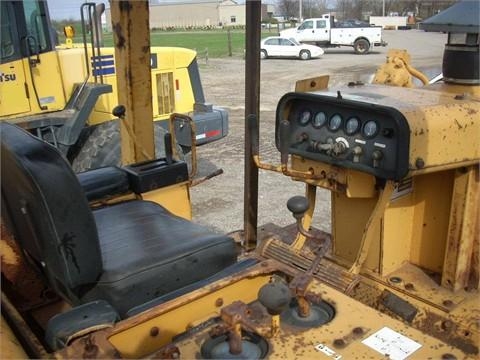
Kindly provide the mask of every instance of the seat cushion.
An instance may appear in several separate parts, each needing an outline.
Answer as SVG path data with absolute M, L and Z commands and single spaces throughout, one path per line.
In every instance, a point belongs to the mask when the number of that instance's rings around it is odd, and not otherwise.
M 83 300 L 104 299 L 111 303 L 122 317 L 131 308 L 164 294 L 208 277 L 237 261 L 234 240 L 224 235 L 216 234 L 199 225 L 174 215 L 156 203 L 145 201 L 132 201 L 113 206 L 99 209 L 93 212 L 97 224 L 104 271 L 97 285 Z

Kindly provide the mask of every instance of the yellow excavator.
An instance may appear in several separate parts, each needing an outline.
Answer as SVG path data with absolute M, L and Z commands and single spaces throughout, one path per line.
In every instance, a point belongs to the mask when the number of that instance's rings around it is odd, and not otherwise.
M 120 164 L 120 123 L 111 111 L 118 103 L 114 48 L 103 47 L 100 4 L 86 3 L 81 6 L 80 10 L 83 33 L 83 44 L 72 43 L 73 27 L 66 27 L 67 42 L 56 47 L 46 0 L 1 1 L 1 41 L 0 86 L 2 95 L 0 101 L 0 119 L 15 123 L 58 147 L 71 161 L 75 170 L 80 171 L 103 166 Z M 152 47 L 150 56 L 152 93 L 150 118 L 154 119 L 155 136 L 159 151 L 158 156 L 163 155 L 163 136 L 168 128 L 168 120 L 173 113 L 188 114 L 194 122 L 177 121 L 175 126 L 178 154 L 182 156 L 192 148 L 191 125 L 195 128 L 194 145 L 200 145 L 220 139 L 228 134 L 228 114 L 225 109 L 213 106 L 205 101 L 195 51 L 183 48 L 165 47 Z
M 8 122 L 1 123 L 2 219 L 14 237 L 2 236 L 2 358 L 66 358 L 259 359 L 267 358 L 344 359 L 474 359 L 479 357 L 480 336 L 479 275 L 479 177 L 480 149 L 479 2 L 461 1 L 421 24 L 426 30 L 447 32 L 442 80 L 418 88 L 354 83 L 347 86 L 324 87 L 325 79 L 305 81 L 280 99 L 276 113 L 275 138 L 280 160 L 278 164 L 265 163 L 259 153 L 260 1 L 246 1 L 245 211 L 244 237 L 239 241 L 192 223 L 182 210 L 189 209 L 186 163 L 172 156 L 173 133 L 166 134 L 165 158 L 154 158 L 153 137 L 146 137 L 142 154 L 135 143 L 130 151 L 135 161 L 122 167 L 105 167 L 76 175 L 57 148 Z M 149 97 L 149 86 L 135 87 L 141 77 L 149 77 L 149 59 L 142 52 L 142 43 L 120 42 L 134 34 L 148 37 L 148 5 L 142 1 L 111 1 L 117 53 L 127 54 L 116 69 L 117 76 L 130 72 L 119 95 L 125 120 L 133 123 L 132 132 L 139 139 L 152 122 L 136 116 L 137 104 Z M 258 168 L 305 183 L 305 194 L 293 197 L 286 203 L 295 223 L 270 234 L 257 231 Z M 318 187 L 331 191 L 331 234 L 324 233 L 311 227 Z M 392 61 L 406 63 L 406 56 L 391 55 Z

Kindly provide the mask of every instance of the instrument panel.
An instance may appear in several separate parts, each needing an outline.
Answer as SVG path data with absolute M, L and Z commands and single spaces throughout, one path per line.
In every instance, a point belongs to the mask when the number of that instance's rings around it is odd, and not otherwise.
M 408 169 L 410 131 L 408 123 L 404 116 L 395 108 L 375 104 L 315 93 L 288 93 L 281 99 L 277 108 L 276 123 L 276 145 L 279 150 L 288 148 L 288 152 L 308 159 L 366 172 L 380 178 L 392 180 L 399 180 L 406 176 Z

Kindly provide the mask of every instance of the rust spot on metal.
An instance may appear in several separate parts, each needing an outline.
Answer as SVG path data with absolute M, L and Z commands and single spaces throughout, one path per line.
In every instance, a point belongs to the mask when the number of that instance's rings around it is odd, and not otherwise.
M 361 327 L 355 327 L 352 331 L 353 334 L 358 336 L 363 335 L 364 331 Z
M 411 291 L 415 289 L 414 284 L 410 283 L 406 283 L 408 284 L 405 284 L 405 289 L 409 291 Z
M 455 304 L 450 300 L 445 300 L 441 303 L 445 306 L 447 307 L 451 307 Z
M 417 158 L 415 162 L 415 165 L 417 169 L 422 169 L 425 165 L 425 163 L 423 159 L 421 158 Z
M 455 355 L 448 353 L 444 353 L 446 354 L 442 354 L 441 359 L 444 360 L 455 360 L 457 359 Z
M 132 7 L 132 6 L 130 2 L 131 1 L 127 1 L 123 0 L 124 1 L 119 1 L 119 6 L 120 12 L 125 12 L 129 13 L 131 11 Z
M 123 35 L 122 25 L 121 27 L 120 23 L 114 23 L 113 26 L 113 32 L 115 33 L 117 40 L 116 45 L 115 43 L 116 48 L 121 49 L 125 47 L 125 43 L 126 41 L 124 36 Z
M 333 342 L 334 347 L 338 348 L 342 348 L 345 347 L 346 344 L 344 340 L 342 339 L 335 339 Z
M 473 342 L 470 338 L 466 338 L 464 333 L 453 320 L 452 321 L 432 312 L 426 312 L 425 317 L 416 323 L 416 328 L 424 333 L 434 337 L 453 347 L 457 348 L 468 354 L 478 354 L 479 352 L 478 345 Z M 444 328 L 445 326 L 450 328 L 447 332 Z
M 446 320 L 441 323 L 441 327 L 443 330 L 448 331 L 452 329 L 454 325 L 452 321 L 448 320 Z
M 96 345 L 92 336 L 88 336 L 85 341 L 84 352 L 83 354 L 83 358 L 96 358 L 99 350 L 97 345 Z
M 158 336 L 159 332 L 159 328 L 155 326 L 151 328 L 150 331 L 150 335 L 151 337 L 155 337 Z

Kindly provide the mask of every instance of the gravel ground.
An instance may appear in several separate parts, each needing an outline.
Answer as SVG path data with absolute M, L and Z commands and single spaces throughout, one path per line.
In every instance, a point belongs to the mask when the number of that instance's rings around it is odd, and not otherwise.
M 227 108 L 230 115 L 229 135 L 224 139 L 198 148 L 200 174 L 207 174 L 217 167 L 224 169 L 224 174 L 216 177 L 191 189 L 191 196 L 195 221 L 218 231 L 227 232 L 243 229 L 244 121 L 244 87 L 245 65 L 243 59 L 234 58 L 210 59 L 207 64 L 201 64 L 200 68 L 206 99 L 213 104 Z M 327 49 L 323 58 L 306 61 L 291 59 L 269 59 L 261 61 L 260 136 L 260 154 L 263 161 L 279 163 L 279 154 L 274 145 L 274 129 L 276 104 L 282 95 L 294 89 L 294 85 L 297 80 L 326 74 L 330 75 L 329 87 L 343 86 L 350 81 L 360 81 L 369 82 L 378 66 L 384 63 L 388 49 L 406 49 L 412 57 L 412 66 L 432 76 L 437 74 L 441 68 L 443 50 L 447 34 L 410 30 L 406 31 L 384 31 L 384 38 L 388 43 L 388 47 L 377 47 L 368 55 L 355 55 L 350 47 Z M 286 208 L 286 202 L 290 196 L 304 194 L 304 185 L 282 175 L 261 170 L 259 176 L 259 207 L 258 222 L 259 226 L 271 222 L 283 226 L 293 223 L 293 218 Z M 317 192 L 317 204 L 313 225 L 324 231 L 330 231 L 330 193 L 320 188 Z

